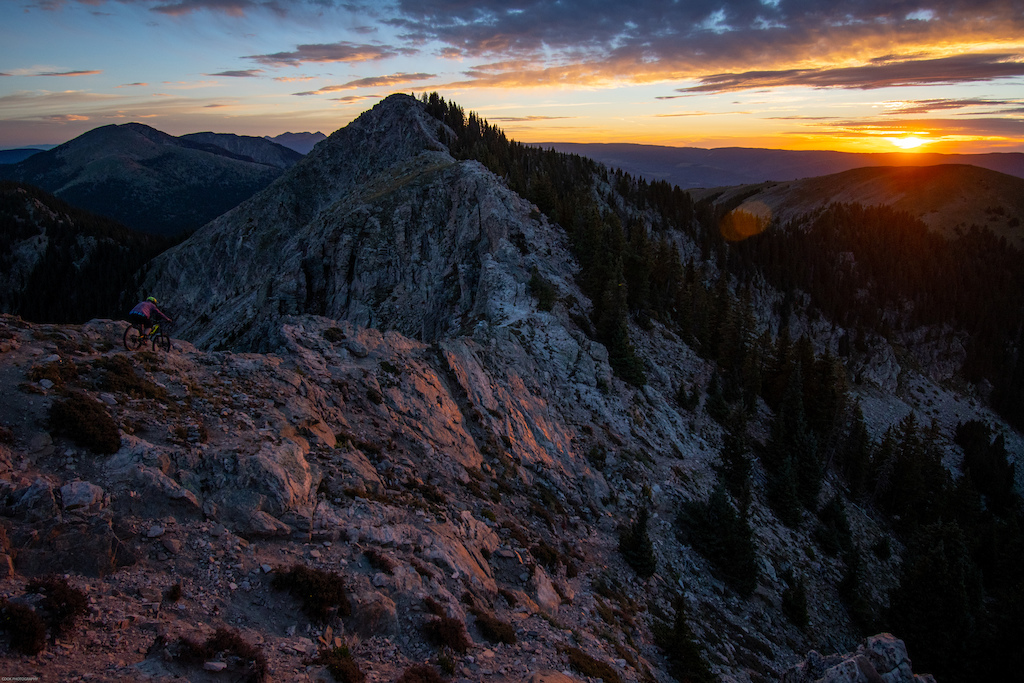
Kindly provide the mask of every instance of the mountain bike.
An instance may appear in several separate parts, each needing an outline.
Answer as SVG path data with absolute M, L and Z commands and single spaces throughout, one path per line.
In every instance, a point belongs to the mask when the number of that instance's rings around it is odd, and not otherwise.
M 156 323 L 147 335 L 146 331 L 135 325 L 131 325 L 124 331 L 124 345 L 127 350 L 132 351 L 141 349 L 147 341 L 151 341 L 153 350 L 169 352 L 171 349 L 171 340 L 166 330 L 166 324 Z

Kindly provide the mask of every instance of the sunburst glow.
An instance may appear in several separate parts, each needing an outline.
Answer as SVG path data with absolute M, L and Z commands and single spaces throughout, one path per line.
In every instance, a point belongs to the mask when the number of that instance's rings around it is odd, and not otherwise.
M 908 136 L 910 137 L 894 138 L 889 139 L 892 144 L 902 149 L 914 149 L 928 143 L 930 141 L 914 136 Z

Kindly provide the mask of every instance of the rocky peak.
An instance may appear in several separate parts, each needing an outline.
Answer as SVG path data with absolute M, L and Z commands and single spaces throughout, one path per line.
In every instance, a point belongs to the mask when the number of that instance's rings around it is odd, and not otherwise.
M 382 329 L 395 329 L 411 337 L 431 341 L 463 332 L 481 321 L 507 322 L 531 309 L 526 286 L 533 265 L 550 271 L 552 262 L 561 270 L 550 275 L 559 280 L 571 272 L 562 236 L 535 213 L 533 208 L 477 162 L 456 162 L 442 141 L 445 130 L 414 97 L 399 95 L 389 97 L 320 144 L 279 181 L 154 262 L 144 288 L 171 302 L 184 326 L 181 332 L 202 347 L 265 350 L 282 315 L 315 314 Z M 533 254 L 543 248 L 543 261 Z

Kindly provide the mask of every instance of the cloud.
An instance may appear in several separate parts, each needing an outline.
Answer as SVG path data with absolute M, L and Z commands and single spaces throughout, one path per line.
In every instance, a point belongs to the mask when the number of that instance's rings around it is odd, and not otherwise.
M 917 115 L 926 114 L 937 111 L 944 111 L 980 107 L 1014 107 L 1024 103 L 1019 100 L 1001 100 L 974 98 L 957 99 L 953 98 L 939 98 L 911 101 L 901 101 L 885 103 L 888 110 L 891 114 L 910 115 Z
M 249 10 L 262 6 L 269 6 L 274 7 L 280 12 L 284 12 L 274 3 L 259 3 L 248 0 L 182 0 L 178 2 L 161 2 L 152 7 L 152 11 L 175 16 L 179 16 L 203 10 L 219 12 L 238 17 L 242 16 Z
M 348 103 L 356 103 L 367 100 L 374 99 L 383 99 L 384 95 L 352 95 L 335 98 L 330 98 L 330 101 L 334 101 Z
M 413 54 L 415 50 L 390 48 L 374 45 L 356 44 L 345 41 L 335 43 L 299 45 L 294 51 L 259 55 L 251 55 L 244 57 L 268 66 L 298 66 L 305 63 L 330 63 L 337 62 L 354 63 L 387 59 L 403 54 Z
M 572 116 L 553 116 L 531 115 L 530 116 L 514 117 L 489 117 L 489 121 L 494 122 L 507 122 L 511 123 L 524 122 L 529 122 L 546 121 L 579 118 Z
M 1010 54 L 968 54 L 942 58 L 917 60 L 875 62 L 861 66 L 834 68 L 796 69 L 716 74 L 702 78 L 698 85 L 680 89 L 683 93 L 715 93 L 762 88 L 795 87 L 854 89 L 868 90 L 889 87 L 965 83 L 1012 77 L 1024 76 L 1024 55 Z
M 101 74 L 102 70 L 75 70 L 77 71 L 53 72 L 42 72 L 34 74 L 36 76 L 59 77 L 75 77 Z
M 245 70 L 228 70 L 220 72 L 204 74 L 210 76 L 218 76 L 238 78 L 247 78 L 260 77 L 260 75 L 264 73 L 264 69 L 249 69 Z
M 56 123 L 64 123 L 84 121 L 88 121 L 89 117 L 87 116 L 70 114 L 65 114 L 63 115 L 54 115 L 43 117 L 43 120 Z
M 135 87 L 144 86 L 148 86 L 148 83 L 144 82 L 134 82 L 136 83 L 131 83 L 115 86 L 116 88 Z
M 435 74 L 421 73 L 408 74 L 404 72 L 390 75 L 364 78 L 350 81 L 345 84 L 326 86 L 315 91 L 309 91 L 294 93 L 294 95 L 301 96 L 318 95 L 347 90 L 372 87 L 390 87 L 410 83 L 415 81 L 435 78 Z
M 280 77 L 276 77 L 272 80 L 282 82 L 301 82 L 313 80 L 316 78 L 312 76 L 302 76 L 288 77 L 282 76 Z

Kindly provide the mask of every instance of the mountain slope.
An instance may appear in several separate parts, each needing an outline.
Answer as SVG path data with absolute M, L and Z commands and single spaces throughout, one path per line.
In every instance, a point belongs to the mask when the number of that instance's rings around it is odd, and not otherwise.
M 34 187 L 3 181 L 0 185 L 0 312 L 18 315 L 36 322 L 80 323 L 96 317 L 122 317 L 130 303 L 121 300 L 122 295 L 136 286 L 135 273 L 151 258 L 170 245 L 165 239 L 132 230 L 106 218 L 78 209 Z
M 540 146 L 568 153 L 583 155 L 650 181 L 663 180 L 683 188 L 705 188 L 793 180 L 833 174 L 860 167 L 968 164 L 1024 178 L 1024 153 L 1002 153 L 967 155 L 949 155 L 929 153 L 887 153 L 864 154 L 827 151 L 812 151 L 735 148 L 702 149 L 616 143 L 536 143 Z
M 267 136 L 266 139 L 291 149 L 303 155 L 308 154 L 316 144 L 328 136 L 320 132 L 313 133 L 309 132 L 295 133 L 287 132 L 276 136 Z
M 220 144 L 199 143 L 171 136 L 141 124 L 131 123 L 97 128 L 51 150 L 37 154 L 17 164 L 0 166 L 0 176 L 37 186 L 74 205 L 114 219 L 132 228 L 166 236 L 179 234 L 197 228 L 267 185 L 281 173 L 281 162 L 261 163 L 229 151 Z
M 207 132 L 180 135 L 179 140 L 200 145 L 210 145 L 225 150 L 242 159 L 247 159 L 258 163 L 270 165 L 284 170 L 295 164 L 303 155 L 287 147 L 264 138 Z
M 696 197 L 716 195 L 715 202 L 727 202 L 743 196 L 740 208 L 784 223 L 802 214 L 810 213 L 832 203 L 856 203 L 868 206 L 887 206 L 915 217 L 939 234 L 949 237 L 975 226 L 986 229 L 1020 247 L 1024 246 L 1024 179 L 973 166 L 955 165 L 862 168 L 831 175 L 786 182 L 695 192 Z

